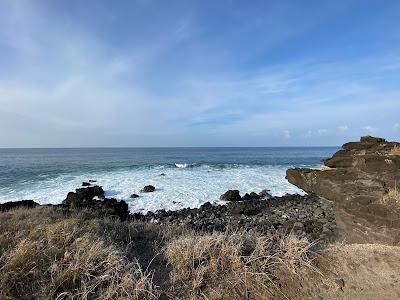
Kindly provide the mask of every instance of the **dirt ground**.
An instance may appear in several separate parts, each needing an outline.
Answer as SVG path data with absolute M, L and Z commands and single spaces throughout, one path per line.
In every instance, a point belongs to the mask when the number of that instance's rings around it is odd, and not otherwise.
M 377 244 L 353 244 L 349 245 L 341 245 L 333 246 L 315 259 L 315 264 L 319 269 L 322 274 L 318 274 L 313 271 L 309 271 L 301 275 L 298 291 L 293 290 L 286 294 L 287 299 L 327 299 L 331 300 L 340 299 L 359 300 L 373 299 L 386 300 L 400 299 L 400 247 L 394 246 L 388 246 Z

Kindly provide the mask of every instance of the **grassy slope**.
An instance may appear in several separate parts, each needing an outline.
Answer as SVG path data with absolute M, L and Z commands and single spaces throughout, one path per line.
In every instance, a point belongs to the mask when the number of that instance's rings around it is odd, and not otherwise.
M 399 285 L 400 256 L 398 248 L 375 245 L 339 245 L 317 251 L 317 246 L 291 235 L 284 238 L 268 237 L 252 232 L 237 232 L 208 234 L 190 231 L 177 227 L 162 227 L 155 224 L 109 220 L 101 220 L 87 212 L 66 215 L 60 210 L 48 207 L 39 207 L 32 209 L 20 209 L 0 214 L 0 299 L 199 299 L 322 299 L 369 299 L 392 299 L 400 296 Z

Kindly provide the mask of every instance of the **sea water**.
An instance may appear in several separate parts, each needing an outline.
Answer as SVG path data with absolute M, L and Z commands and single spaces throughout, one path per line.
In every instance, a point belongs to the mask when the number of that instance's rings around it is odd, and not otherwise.
M 125 200 L 132 212 L 162 209 L 170 210 L 188 207 L 197 207 L 206 202 L 217 203 L 220 195 L 229 189 L 239 189 L 242 195 L 247 192 L 259 192 L 264 189 L 269 189 L 273 195 L 283 195 L 287 193 L 301 193 L 303 192 L 286 181 L 285 176 L 286 169 L 294 167 L 319 167 L 322 159 L 330 156 L 338 149 L 330 147 L 316 147 L 310 148 L 297 148 L 97 148 L 67 149 L 0 149 L 0 203 L 25 199 L 31 199 L 43 204 L 51 203 L 56 204 L 64 200 L 68 192 L 73 191 L 85 181 L 93 180 L 105 190 L 106 196 Z M 157 190 L 152 193 L 142 193 L 138 192 L 146 185 L 154 185 Z M 132 193 L 140 194 L 140 198 L 130 199 Z

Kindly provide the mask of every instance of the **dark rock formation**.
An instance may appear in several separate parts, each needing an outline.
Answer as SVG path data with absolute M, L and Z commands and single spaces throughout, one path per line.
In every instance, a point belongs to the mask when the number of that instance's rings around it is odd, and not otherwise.
M 220 196 L 220 200 L 225 201 L 231 202 L 234 201 L 241 201 L 242 199 L 240 195 L 240 194 L 239 190 L 229 190 L 224 193 L 224 194 Z
M 94 197 L 104 198 L 104 190 L 99 186 L 89 186 L 91 187 L 80 188 L 76 189 L 76 192 L 72 192 L 68 193 L 67 197 L 62 203 L 67 206 L 72 207 L 86 207 L 88 202 L 92 201 Z
M 334 201 L 337 220 L 340 232 L 347 241 L 360 243 L 364 242 L 369 243 L 378 242 L 396 244 L 400 243 L 400 223 L 399 212 L 394 208 L 382 203 L 382 199 L 395 184 L 400 181 L 400 156 L 396 150 L 400 147 L 400 143 L 388 142 L 384 139 L 367 136 L 361 138 L 360 142 L 352 142 L 344 144 L 342 148 L 330 158 L 323 161 L 325 168 L 317 169 L 309 169 L 299 168 L 287 170 L 286 176 L 289 182 L 308 192 L 314 193 L 321 197 Z
M 113 198 L 109 199 L 104 197 L 104 190 L 99 186 L 91 186 L 89 187 L 76 189 L 76 192 L 72 192 L 68 193 L 67 198 L 62 202 L 62 206 L 69 209 L 88 209 L 96 212 L 99 217 L 112 216 L 118 217 L 122 220 L 126 220 L 129 215 L 128 204 L 124 201 L 119 201 Z
M 89 183 L 94 183 L 98 181 L 95 180 L 89 180 Z
M 160 173 L 159 176 L 166 176 L 166 174 L 164 173 Z
M 262 190 L 259 194 L 260 197 L 266 199 L 272 198 L 272 195 L 268 193 L 271 191 L 267 189 L 263 189 L 265 190 Z
M 155 191 L 155 187 L 151 185 L 149 185 L 145 186 L 143 189 L 142 188 L 140 192 L 147 193 L 153 192 Z
M 89 186 L 92 184 L 88 182 L 82 182 L 82 186 L 85 187 Z
M 184 225 L 194 229 L 208 231 L 215 231 L 249 229 L 255 230 L 267 234 L 286 234 L 292 231 L 300 235 L 304 235 L 313 240 L 318 239 L 325 240 L 333 240 L 337 237 L 336 225 L 333 212 L 332 205 L 328 202 L 313 195 L 288 195 L 281 197 L 274 197 L 268 200 L 258 200 L 235 202 L 230 202 L 226 205 L 213 205 L 208 202 L 204 204 L 199 208 L 190 209 L 186 208 L 181 210 L 173 211 L 160 210 L 156 212 L 149 212 L 145 216 L 138 214 L 131 217 L 152 222 L 162 224 Z
M 7 203 L 0 204 L 0 212 L 2 212 L 17 208 L 22 208 L 20 207 L 28 208 L 32 208 L 38 206 L 39 206 L 39 204 L 32 200 L 20 200 L 22 201 L 9 202 L 5 202 Z
M 242 200 L 256 200 L 261 198 L 262 196 L 254 192 L 249 193 L 251 194 L 246 193 L 242 198 Z
M 133 194 L 130 195 L 130 198 L 135 199 L 133 198 L 137 198 L 140 196 L 138 195 L 133 193 Z

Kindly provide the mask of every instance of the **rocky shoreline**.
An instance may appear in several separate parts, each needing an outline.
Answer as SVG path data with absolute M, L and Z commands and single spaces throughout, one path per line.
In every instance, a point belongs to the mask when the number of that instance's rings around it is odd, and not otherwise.
M 164 225 L 178 225 L 197 230 L 207 231 L 252 230 L 267 234 L 284 234 L 290 232 L 315 240 L 331 241 L 340 237 L 349 242 L 369 242 L 377 241 L 394 244 L 400 242 L 400 222 L 398 217 L 399 209 L 381 201 L 398 180 L 400 183 L 400 144 L 373 137 L 364 137 L 358 142 L 347 143 L 331 158 L 324 160 L 325 168 L 317 169 L 294 168 L 287 171 L 287 180 L 309 193 L 303 196 L 298 194 L 273 197 L 265 190 L 260 193 L 251 193 L 241 196 L 239 190 L 229 190 L 220 197 L 225 204 L 217 205 L 206 203 L 198 208 L 188 208 L 172 211 L 159 210 L 145 214 L 129 212 L 127 203 L 113 198 L 106 198 L 102 187 L 95 185 L 95 179 L 83 183 L 83 187 L 69 193 L 64 201 L 58 205 L 49 205 L 68 212 L 79 210 L 87 210 L 93 212 L 98 217 L 115 217 L 123 221 L 133 221 L 137 220 Z M 19 207 L 31 208 L 40 205 L 32 200 L 25 200 L 0 204 L 0 212 Z M 154 186 L 145 186 L 141 192 L 146 193 L 155 191 Z M 140 196 L 133 194 L 132 198 Z
M 333 210 L 330 203 L 314 195 L 286 195 L 281 197 L 273 197 L 227 203 L 227 205 L 218 205 L 214 206 L 209 203 L 203 204 L 200 208 L 188 209 L 184 209 L 176 211 L 158 211 L 155 213 L 150 212 L 143 216 L 139 215 L 135 217 L 140 219 L 161 224 L 169 224 L 184 225 L 197 230 L 216 231 L 232 230 L 235 231 L 243 229 L 247 230 L 252 229 L 268 235 L 288 233 L 292 231 L 301 236 L 306 236 L 312 240 L 332 240 L 337 236 L 336 225 Z
M 213 205 L 208 202 L 197 208 L 188 208 L 172 211 L 159 210 L 145 214 L 136 213 L 130 214 L 127 203 L 113 198 L 105 198 L 103 188 L 97 185 L 89 186 L 85 184 L 83 188 L 79 188 L 74 192 L 70 192 L 62 203 L 58 205 L 47 205 L 69 212 L 80 210 L 87 210 L 94 212 L 97 217 L 116 217 L 123 221 L 133 221 L 137 220 L 164 225 L 178 225 L 197 230 L 207 231 L 246 230 L 252 229 L 267 234 L 284 234 L 293 231 L 297 234 L 313 240 L 333 240 L 337 235 L 336 225 L 332 206 L 329 202 L 314 195 L 287 195 L 280 197 L 272 197 L 266 190 L 258 194 L 252 193 L 240 197 L 239 191 L 229 191 L 220 197 L 225 201 L 226 205 Z M 31 200 L 22 201 L 0 204 L 0 211 L 4 211 L 18 207 L 29 207 L 39 206 L 39 204 Z

